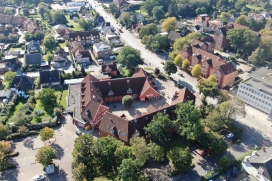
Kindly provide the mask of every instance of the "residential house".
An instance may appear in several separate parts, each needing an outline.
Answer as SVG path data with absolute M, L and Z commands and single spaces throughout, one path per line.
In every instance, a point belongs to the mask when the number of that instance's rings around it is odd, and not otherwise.
M 16 75 L 10 85 L 10 89 L 13 91 L 15 91 L 18 96 L 21 97 L 27 98 L 29 96 L 28 92 L 29 90 L 33 90 L 35 86 L 34 83 L 34 79 L 28 76 L 24 75 L 18 75 L 17 77 Z
M 119 36 L 114 36 L 116 37 L 108 37 L 107 40 L 109 44 L 113 45 L 117 45 L 121 43 L 120 38 Z
M 80 64 L 89 64 L 91 59 L 91 56 L 89 50 L 85 50 L 83 46 L 82 46 L 80 42 L 75 41 L 70 43 L 70 49 L 72 54 L 75 59 L 76 62 Z
M 272 69 L 264 68 L 266 67 L 262 67 L 249 74 L 244 81 L 239 84 L 238 93 L 237 91 L 237 96 L 247 104 L 269 115 L 269 119 L 272 120 L 272 76 L 271 78 L 272 73 Z
M 42 87 L 48 87 L 60 85 L 61 78 L 60 77 L 60 71 L 58 70 L 51 70 L 47 71 L 41 71 L 39 72 L 40 76 L 40 83 Z
M 3 57 L 1 61 L 0 59 L 0 63 L 5 65 L 2 65 L 2 69 L 5 70 L 6 67 L 6 71 L 11 70 L 9 71 L 13 71 L 17 69 L 17 68 L 20 64 L 18 60 L 18 57 L 16 56 L 10 55 L 6 55 L 8 56 Z
M 97 27 L 101 34 L 105 35 L 107 32 L 112 30 L 110 22 L 104 22 L 100 24 L 99 27 Z
M 103 17 L 104 16 L 97 16 L 96 22 L 99 24 L 100 24 L 106 21 L 104 19 Z
M 59 25 L 55 25 L 54 27 L 58 34 L 61 34 L 59 33 L 67 29 L 68 27 L 66 25 L 62 24 L 57 24 Z
M 29 65 L 36 66 L 40 66 L 42 62 L 43 58 L 42 60 L 42 54 L 40 53 L 35 53 L 33 54 L 26 54 L 25 56 L 25 60 L 24 65 L 27 66 L 31 66 Z
M 259 13 L 267 20 L 270 20 L 272 17 L 272 13 L 270 12 L 263 12 Z
M 109 57 L 112 53 L 112 49 L 110 45 L 108 43 L 104 42 L 99 42 L 101 43 L 95 43 L 93 46 L 93 51 L 95 55 L 96 56 L 102 58 L 109 58 Z
M 223 25 L 222 21 L 218 20 L 211 20 L 213 21 L 209 21 L 209 28 L 206 29 L 209 31 L 215 31 L 219 29 L 219 28 L 223 26 Z
M 4 52 L 4 56 L 10 56 L 19 57 L 21 55 L 21 51 L 15 51 L 17 50 L 13 51 L 6 51 Z
M 211 37 L 207 37 L 203 38 L 199 38 L 198 40 L 195 39 L 190 42 L 190 45 L 195 46 L 196 46 L 201 49 L 211 53 L 214 53 L 215 45 L 215 40 Z
M 98 128 L 100 122 L 104 116 L 109 110 L 104 104 L 108 102 L 121 101 L 125 95 L 131 95 L 135 99 L 139 98 L 142 101 L 151 100 L 160 98 L 160 95 L 150 75 L 141 68 L 134 73 L 132 77 L 126 78 L 113 79 L 105 80 L 100 80 L 96 78 L 89 73 L 78 86 L 70 86 L 68 91 L 74 93 L 68 97 L 68 112 L 73 112 L 74 118 L 73 116 L 74 123 L 78 126 L 86 129 L 89 125 L 93 128 Z
M 259 150 L 256 150 L 252 152 L 251 156 L 246 156 L 243 161 L 242 164 L 242 171 L 244 171 L 253 176 L 252 180 L 263 181 L 271 181 L 272 179 L 272 156 L 271 158 L 272 152 L 272 147 L 265 147 Z
M 19 16 L 9 15 L 0 14 L 0 24 L 9 24 L 14 26 L 18 26 L 22 25 L 24 20 L 23 17 Z
M 0 90 L 0 99 L 10 99 L 12 94 L 12 90 Z
M 101 66 L 101 71 L 103 74 L 107 74 L 111 76 L 117 76 L 117 72 L 118 72 L 116 63 L 112 62 L 108 63 L 110 64 L 105 64 Z
M 137 38 L 139 38 L 139 32 L 141 29 L 142 28 L 145 26 L 141 23 L 137 23 L 137 24 L 132 25 L 132 31 Z
M 129 5 L 129 3 L 125 0 L 114 0 L 114 2 L 117 6 L 118 7 L 124 7 Z
M 251 18 L 252 18 L 257 21 L 260 21 L 265 20 L 265 16 L 263 16 L 263 14 L 249 13 L 248 12 L 248 17 Z
M 235 23 L 235 21 L 240 15 L 240 13 L 233 13 L 230 17 L 227 22 L 230 22 Z
M 32 40 L 27 44 L 26 49 L 28 53 L 39 52 L 41 51 L 40 43 L 34 40 Z
M 83 32 L 77 31 L 79 32 L 70 32 L 64 35 L 64 38 L 68 39 L 71 42 L 76 41 L 80 42 L 83 46 L 86 45 L 90 45 L 95 43 L 99 43 L 100 42 L 100 38 L 99 31 L 93 31 Z
M 197 25 L 201 26 L 200 27 L 200 32 L 202 32 L 208 29 L 209 27 L 209 23 L 210 19 L 209 15 L 205 14 L 199 14 L 201 15 L 197 15 L 197 17 L 195 19 L 196 26 Z
M 232 62 L 228 62 L 228 63 L 220 57 L 201 49 L 201 45 L 193 45 L 189 46 L 185 46 L 180 52 L 182 56 L 190 61 L 191 67 L 193 67 L 197 64 L 200 64 L 202 68 L 202 76 L 207 79 L 210 75 L 214 75 L 217 79 L 218 85 L 221 88 L 223 88 L 231 85 L 235 82 L 235 78 L 237 73 L 237 71 L 233 63 Z
M 23 26 L 26 30 L 28 32 L 31 34 L 34 34 L 36 32 L 43 32 L 42 28 L 36 24 L 33 20 L 29 19 L 27 19 L 23 22 Z
M 69 63 L 69 61 L 66 55 L 66 54 L 61 53 L 59 52 L 60 53 L 55 53 L 52 61 L 51 62 L 51 66 L 55 68 L 63 67 L 68 65 Z
M 13 42 L 11 41 L 16 42 L 17 42 L 17 39 L 13 40 L 14 39 L 10 39 L 9 35 L 18 35 L 16 33 L 17 29 L 13 28 L 14 29 L 6 29 L 5 26 L 3 30 L 0 30 L 0 34 L 3 34 L 5 38 L 1 41 L 4 42 L 8 42 L 6 41 Z
M 176 40 L 177 39 L 181 37 L 180 35 L 181 34 L 175 31 L 170 31 L 168 35 L 170 42 L 170 44 L 173 44 Z
M 136 114 L 133 119 L 128 120 L 126 117 L 122 116 L 118 116 L 112 113 L 108 112 L 105 113 L 103 117 L 99 126 L 99 131 L 100 137 L 111 136 L 117 139 L 122 141 L 127 145 L 129 145 L 130 137 L 131 139 L 133 135 L 144 137 L 146 136 L 146 131 L 143 129 L 150 123 L 154 116 L 160 112 L 165 115 L 168 115 L 171 120 L 175 120 L 176 119 L 176 115 L 175 111 L 176 107 L 176 104 L 169 105 L 166 103 L 163 105 L 161 105 L 157 108 L 152 105 L 151 105 L 146 108 L 146 112 L 141 115 Z M 190 91 L 186 90 L 188 88 L 184 88 L 180 93 L 178 96 L 179 96 L 179 100 L 181 100 L 179 103 L 190 101 L 194 101 L 195 97 Z

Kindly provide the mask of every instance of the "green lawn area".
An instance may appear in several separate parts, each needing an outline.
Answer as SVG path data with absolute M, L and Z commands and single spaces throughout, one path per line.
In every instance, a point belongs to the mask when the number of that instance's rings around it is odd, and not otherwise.
M 134 12 L 142 14 L 144 17 L 148 17 L 150 15 L 145 11 L 141 10 L 137 10 Z
M 264 8 L 260 7 L 259 7 L 252 5 L 246 5 L 246 7 L 252 9 L 256 10 L 260 10 Z
M 57 102 L 60 103 L 61 107 L 62 106 L 65 110 L 67 106 L 66 102 L 66 98 L 68 94 L 68 88 L 62 88 L 64 89 L 60 88 L 54 88 L 55 92 L 55 94 L 57 97 Z M 61 96 L 61 92 L 62 92 L 62 96 Z M 60 100 L 60 95 L 61 97 L 61 98 Z
M 27 102 L 27 99 L 22 98 L 18 98 L 18 103 L 16 105 L 14 110 L 11 114 L 8 121 L 13 120 L 11 119 L 15 116 L 13 115 L 16 115 L 17 111 Z
M 46 112 L 44 106 L 42 105 L 40 100 L 38 98 L 36 101 L 35 107 L 33 112 L 41 111 L 45 112 L 43 114 L 38 117 L 41 119 L 43 119 L 45 117 L 53 118 L 53 110 L 50 110 L 50 112 Z M 31 122 L 32 123 L 36 123 L 41 122 L 37 120 L 37 117 L 34 117 Z
M 66 47 L 65 42 L 61 43 L 59 43 L 59 46 L 62 48 Z
M 83 30 L 83 29 L 79 27 L 78 23 L 77 23 L 72 20 L 71 20 L 69 15 L 65 15 L 66 18 L 68 22 L 69 23 L 74 26 L 72 27 L 74 28 L 69 28 L 75 31 L 79 31 Z
M 154 70 L 152 68 L 148 67 L 143 67 L 145 68 L 143 69 L 148 71 L 149 70 Z

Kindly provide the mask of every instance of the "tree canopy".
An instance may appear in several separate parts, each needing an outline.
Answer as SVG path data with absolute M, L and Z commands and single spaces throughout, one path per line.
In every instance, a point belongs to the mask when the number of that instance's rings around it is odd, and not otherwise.
M 167 153 L 167 157 L 169 160 L 171 164 L 174 168 L 175 170 L 182 171 L 188 171 L 191 167 L 192 161 L 192 157 L 191 153 L 188 148 L 184 149 L 178 147 L 174 147 Z
M 45 166 L 49 165 L 53 163 L 53 159 L 57 158 L 56 157 L 56 150 L 50 146 L 45 146 L 38 150 L 37 154 L 36 155 L 36 161 L 40 163 L 44 166 Z
M 42 141 L 46 141 L 50 139 L 51 138 L 53 138 L 54 134 L 54 130 L 51 128 L 46 127 L 44 128 L 40 131 L 40 136 Z
M 177 66 L 181 66 L 183 61 L 182 55 L 180 54 L 178 54 L 175 58 L 175 60 L 174 61 Z
M 159 20 L 163 18 L 164 18 L 165 11 L 164 13 L 163 8 L 163 6 L 155 6 L 152 11 L 152 12 L 154 19 Z
M 177 72 L 177 68 L 174 62 L 172 61 L 166 61 L 166 62 L 163 68 L 164 68 L 165 72 L 170 76 L 172 74 L 176 73 Z
M 202 73 L 202 68 L 200 64 L 196 64 L 191 71 L 193 77 L 199 77 Z
M 133 97 L 129 95 L 127 95 L 123 97 L 122 100 L 122 104 L 129 108 L 133 103 Z
M 272 37 L 270 36 L 263 36 L 261 39 L 259 46 L 256 50 L 252 52 L 251 56 L 249 57 L 249 61 L 254 64 L 257 65 L 265 65 L 266 63 L 270 63 L 271 61 L 270 57 L 272 56 Z
M 167 32 L 174 31 L 176 27 L 177 21 L 175 17 L 168 17 L 170 18 L 166 18 L 162 23 L 162 26 L 163 30 Z
M 4 76 L 4 80 L 7 85 L 6 87 L 9 88 L 9 87 L 12 82 L 14 78 L 17 74 L 16 72 L 9 71 L 5 73 Z
M 142 59 L 139 51 L 129 46 L 124 46 L 121 50 L 117 57 L 116 58 L 117 62 L 121 64 L 131 70 L 134 70 L 138 65 L 143 63 L 143 61 Z
M 38 97 L 43 105 L 46 106 L 52 106 L 56 105 L 56 102 L 57 98 L 55 94 L 54 93 L 55 91 L 53 89 L 49 88 L 44 88 L 38 93 Z
M 139 37 L 142 38 L 145 36 L 152 35 L 156 35 L 158 33 L 158 29 L 156 24 L 152 23 L 150 24 L 149 24 L 140 29 L 139 33 Z
M 92 23 L 90 20 L 86 20 L 82 17 L 81 17 L 78 23 L 81 28 L 85 31 L 89 31 L 87 30 L 91 29 Z
M 204 79 L 199 80 L 199 81 L 197 85 L 198 89 L 199 89 L 200 93 L 203 93 L 205 97 L 210 97 L 214 98 L 218 96 L 219 95 L 219 91 L 218 87 L 217 80 L 214 75 L 212 75 L 206 80 L 202 80 Z
M 182 63 L 182 68 L 186 70 L 187 69 L 190 67 L 190 63 L 188 59 L 185 59 Z
M 220 104 L 220 111 L 222 116 L 226 119 L 234 118 L 237 116 L 235 115 L 241 114 L 245 116 L 246 112 L 245 111 L 245 103 L 241 100 L 237 98 L 232 98 L 230 101 L 224 102 Z

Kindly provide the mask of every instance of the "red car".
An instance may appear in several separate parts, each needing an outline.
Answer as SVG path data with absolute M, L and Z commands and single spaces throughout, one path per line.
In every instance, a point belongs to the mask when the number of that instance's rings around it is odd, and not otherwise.
M 202 149 L 201 156 L 204 156 L 202 157 L 206 156 L 211 153 L 211 150 L 207 149 L 204 149 L 203 151 Z
M 164 62 L 161 62 L 162 65 L 164 65 Z

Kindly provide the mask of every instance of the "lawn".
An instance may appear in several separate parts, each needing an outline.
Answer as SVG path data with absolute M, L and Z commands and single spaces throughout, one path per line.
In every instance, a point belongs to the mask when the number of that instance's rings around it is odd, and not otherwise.
M 150 15 L 145 11 L 141 10 L 137 10 L 134 12 L 142 14 L 144 17 L 148 17 Z
M 144 70 L 150 71 L 148 70 L 154 70 L 152 68 L 148 67 L 144 67 Z
M 66 46 L 65 42 L 61 43 L 59 43 L 59 45 L 61 48 L 65 48 Z
M 18 98 L 18 101 L 13 112 L 11 114 L 8 121 L 13 120 L 11 119 L 15 116 L 13 115 L 16 115 L 17 111 L 27 102 L 27 99 L 22 98 Z
M 46 112 L 44 107 L 39 99 L 37 99 L 36 102 L 35 107 L 33 112 L 38 112 L 43 111 L 43 115 L 42 113 L 38 118 L 42 120 L 43 118 L 48 117 L 52 119 L 53 117 L 53 110 L 51 110 L 48 112 Z M 34 117 L 31 122 L 32 123 L 37 123 L 41 121 L 38 121 L 37 117 Z
M 259 10 L 264 9 L 262 7 L 258 7 L 253 5 L 246 5 L 246 7 L 254 10 Z
M 60 103 L 61 107 L 62 106 L 65 110 L 67 105 L 66 102 L 66 98 L 68 94 L 68 88 L 64 87 L 66 88 L 54 88 L 55 92 L 55 94 L 57 97 L 57 102 Z M 62 92 L 62 97 L 61 95 Z
M 69 24 L 73 25 L 73 28 L 69 28 L 75 31 L 79 31 L 83 30 L 83 29 L 79 27 L 78 23 L 77 23 L 72 20 L 71 20 L 69 15 L 65 15 L 66 18 Z

